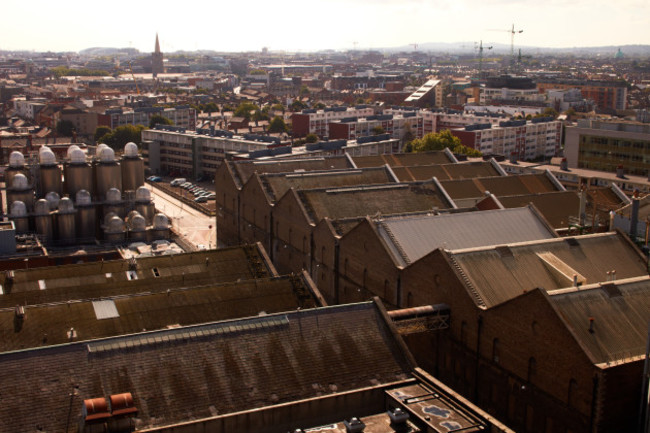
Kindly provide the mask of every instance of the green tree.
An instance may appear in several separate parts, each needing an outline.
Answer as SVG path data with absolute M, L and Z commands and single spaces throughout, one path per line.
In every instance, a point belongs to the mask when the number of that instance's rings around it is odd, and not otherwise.
M 275 116 L 271 121 L 269 127 L 269 132 L 274 133 L 278 133 L 287 132 L 288 128 L 282 117 L 278 116 Z
M 385 132 L 384 128 L 380 125 L 377 126 L 372 129 L 372 131 L 373 135 L 377 135 L 384 134 Z
M 155 114 L 150 118 L 149 127 L 151 129 L 155 127 L 155 125 L 159 124 L 168 125 L 173 125 L 173 123 L 170 119 L 158 114 Z
M 299 94 L 302 96 L 306 96 L 310 94 L 310 92 L 309 88 L 305 85 L 303 84 L 300 89 Z
M 101 138 L 107 134 L 110 134 L 112 131 L 110 127 L 101 125 L 97 127 L 94 134 L 94 141 L 96 142 L 100 141 Z
M 460 139 L 452 134 L 449 130 L 444 130 L 439 133 L 431 133 L 426 135 L 421 139 L 415 139 L 410 143 L 410 147 L 413 152 L 421 152 L 443 150 L 444 148 L 448 148 L 454 153 L 463 154 L 477 157 L 482 155 L 480 151 L 462 145 Z M 404 148 L 406 152 L 409 144 Z
M 295 100 L 291 105 L 290 107 L 292 112 L 298 112 L 308 107 L 303 103 L 303 102 L 299 100 Z
M 140 143 L 141 141 L 141 132 L 148 127 L 142 125 L 126 125 L 122 126 L 117 126 L 112 132 L 101 137 L 99 141 L 104 143 L 115 150 L 122 150 L 125 144 L 129 142 Z
M 551 107 L 548 107 L 541 113 L 542 114 L 535 117 L 550 117 L 557 118 L 559 114 L 555 109 Z
M 234 114 L 235 117 L 243 117 L 247 119 L 247 120 L 251 120 L 252 116 L 251 112 L 256 113 L 260 111 L 259 107 L 252 103 L 248 102 L 243 102 L 235 109 Z
M 315 143 L 319 141 L 319 139 L 317 135 L 311 133 L 306 135 L 305 140 L 306 143 Z
M 279 103 L 274 103 L 271 108 L 276 111 L 285 111 L 285 108 L 283 104 Z
M 322 102 L 318 102 L 312 106 L 312 108 L 317 109 L 322 109 L 326 108 L 326 105 Z
M 68 137 L 73 135 L 72 134 L 75 129 L 75 126 L 73 122 L 68 120 L 61 120 L 57 123 L 56 128 L 57 134 Z

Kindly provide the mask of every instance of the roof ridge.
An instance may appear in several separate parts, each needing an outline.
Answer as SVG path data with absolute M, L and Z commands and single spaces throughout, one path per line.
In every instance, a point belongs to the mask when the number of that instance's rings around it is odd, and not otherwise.
M 397 240 L 395 236 L 385 223 L 384 221 L 379 221 L 379 223 L 382 227 L 388 236 L 406 264 L 411 264 L 411 261 L 401 245 Z
M 474 298 L 477 304 L 482 307 L 486 308 L 487 306 L 483 299 L 476 288 L 473 285 L 471 281 L 462 268 L 458 263 L 456 259 L 453 255 L 448 254 L 453 266 L 458 274 L 460 275 L 470 293 Z

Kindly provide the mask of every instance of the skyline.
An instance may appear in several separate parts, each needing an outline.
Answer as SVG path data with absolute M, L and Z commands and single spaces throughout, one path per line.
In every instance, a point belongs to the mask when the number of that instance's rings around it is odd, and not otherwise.
M 165 52 L 203 50 L 226 51 L 260 51 L 264 46 L 273 51 L 305 51 L 385 48 L 433 42 L 450 43 L 481 40 L 485 43 L 510 44 L 510 29 L 514 22 L 515 30 L 525 30 L 515 36 L 515 46 L 529 46 L 557 48 L 650 44 L 650 3 L 642 0 L 625 0 L 618 2 L 577 0 L 568 5 L 558 0 L 546 0 L 543 8 L 533 7 L 532 0 L 464 0 L 453 2 L 449 0 L 389 0 L 381 2 L 366 0 L 315 0 L 309 3 L 309 10 L 296 0 L 289 0 L 272 4 L 258 0 L 251 0 L 244 11 L 232 2 L 215 7 L 201 1 L 191 12 L 178 11 L 179 4 L 166 0 L 156 4 L 157 10 L 152 10 L 150 5 L 117 0 L 100 13 L 90 14 L 86 3 L 70 0 L 63 9 L 60 4 L 36 0 L 29 15 L 22 5 L 13 3 L 3 5 L 3 16 L 16 18 L 7 21 L 0 30 L 0 50 L 77 51 L 92 47 L 136 48 L 142 52 L 153 52 L 156 31 L 160 35 L 161 50 Z M 28 23 L 17 18 L 29 16 Z

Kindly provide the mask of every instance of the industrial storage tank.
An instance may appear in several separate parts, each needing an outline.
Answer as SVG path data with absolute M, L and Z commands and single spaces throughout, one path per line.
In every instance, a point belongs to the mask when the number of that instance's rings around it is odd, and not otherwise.
M 131 211 L 128 215 L 126 221 L 127 227 L 129 231 L 129 237 L 131 241 L 146 241 L 146 227 L 147 225 L 145 219 L 139 212 L 135 211 Z
M 141 186 L 136 190 L 135 197 L 135 208 L 145 219 L 148 225 L 153 224 L 153 219 L 155 212 L 155 206 L 151 198 L 151 193 L 149 189 L 145 186 Z
M 46 194 L 45 195 L 45 200 L 49 206 L 49 211 L 54 211 L 58 209 L 59 204 L 60 200 L 60 195 L 55 192 L 51 191 Z
M 56 157 L 52 150 L 46 146 L 43 146 L 39 151 L 39 181 L 38 196 L 42 198 L 47 192 L 54 191 L 60 195 L 62 192 L 62 176 L 61 169 L 57 164 Z
M 65 190 L 70 197 L 76 197 L 77 192 L 81 190 L 92 191 L 93 182 L 92 169 L 91 165 L 87 163 L 84 151 L 79 148 L 75 144 L 68 149 L 68 162 L 64 165 L 65 183 Z
M 54 240 L 53 218 L 48 200 L 44 199 L 38 199 L 34 206 L 34 214 L 35 230 L 41 237 L 43 243 L 48 243 Z
M 120 243 L 124 243 L 125 235 L 125 223 L 118 215 L 113 215 L 105 221 L 104 230 L 105 240 L 111 243 L 119 244 Z
M 110 188 L 106 193 L 105 200 L 103 206 L 103 214 L 105 218 L 109 213 L 113 213 L 117 214 L 122 219 L 126 214 L 126 208 L 124 200 L 122 200 L 122 195 L 119 189 L 115 188 Z
M 28 175 L 28 171 L 25 165 L 25 160 L 24 156 L 21 152 L 17 151 L 12 151 L 9 157 L 9 165 L 4 173 L 5 185 L 9 186 L 13 184 L 13 179 L 16 174 L 22 174 L 26 176 Z
M 154 216 L 153 221 L 153 226 L 150 232 L 149 240 L 151 241 L 169 239 L 170 237 L 170 226 L 168 217 L 161 213 L 159 213 Z
M 34 199 L 34 194 L 32 186 L 30 185 L 26 176 L 21 173 L 17 173 L 13 176 L 12 183 L 6 190 L 7 200 L 7 205 L 9 209 L 13 202 L 20 201 L 26 206 L 27 211 L 31 211 L 33 209 Z
M 29 230 L 29 220 L 25 203 L 21 201 L 14 201 L 11 205 L 9 215 L 10 220 L 14 222 L 16 233 L 27 233 Z
M 59 243 L 64 244 L 71 244 L 76 242 L 76 236 L 75 215 L 76 211 L 74 207 L 74 204 L 70 198 L 65 197 L 60 200 L 58 208 L 58 213 L 56 214 L 57 226 L 58 229 L 57 236 Z
M 98 201 L 104 201 L 107 191 L 113 188 L 120 190 L 122 190 L 122 180 L 120 166 L 115 160 L 115 155 L 113 150 L 109 147 L 105 145 L 103 146 L 98 147 L 98 161 L 96 161 L 94 166 L 95 176 L 95 185 L 96 189 L 94 195 Z
M 134 191 L 144 184 L 144 162 L 138 153 L 138 148 L 136 144 L 131 141 L 124 146 L 124 155 L 121 162 L 122 184 L 122 191 Z
M 76 218 L 77 238 L 79 243 L 93 243 L 96 237 L 96 209 L 92 201 L 90 193 L 86 190 L 81 190 L 76 193 L 75 202 L 77 209 Z

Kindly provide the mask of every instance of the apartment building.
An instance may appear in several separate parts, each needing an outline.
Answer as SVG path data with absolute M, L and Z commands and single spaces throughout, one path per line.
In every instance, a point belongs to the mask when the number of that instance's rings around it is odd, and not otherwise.
M 593 100 L 599 109 L 612 110 L 625 110 L 627 107 L 627 87 L 625 81 L 603 81 L 572 79 L 542 79 L 537 82 L 537 88 L 539 92 L 543 94 L 552 89 L 570 89 L 575 88 L 580 89 L 583 99 Z
M 188 129 L 194 129 L 196 124 L 196 113 L 194 109 L 186 105 L 180 105 L 173 108 L 155 107 L 137 107 L 131 110 L 122 108 L 115 108 L 106 110 L 104 115 L 100 115 L 100 124 L 107 126 L 113 129 L 119 126 L 140 124 L 148 126 L 151 119 L 154 115 L 160 115 L 171 120 L 175 126 Z
M 303 110 L 301 113 L 294 113 L 292 116 L 292 125 L 294 137 L 303 137 L 309 134 L 315 134 L 322 137 L 328 134 L 328 124 L 332 121 L 346 118 L 371 116 L 375 114 L 374 108 L 366 105 L 360 105 L 353 107 L 328 107 L 322 110 L 310 109 Z
M 463 128 L 451 129 L 452 134 L 460 138 L 463 145 L 479 150 L 483 153 L 513 156 L 518 159 L 529 160 L 540 158 L 549 159 L 558 154 L 560 149 L 562 129 L 562 122 L 554 121 L 552 117 L 541 117 L 529 121 L 523 120 L 501 121 L 496 125 L 488 122 L 484 123 L 469 125 Z

